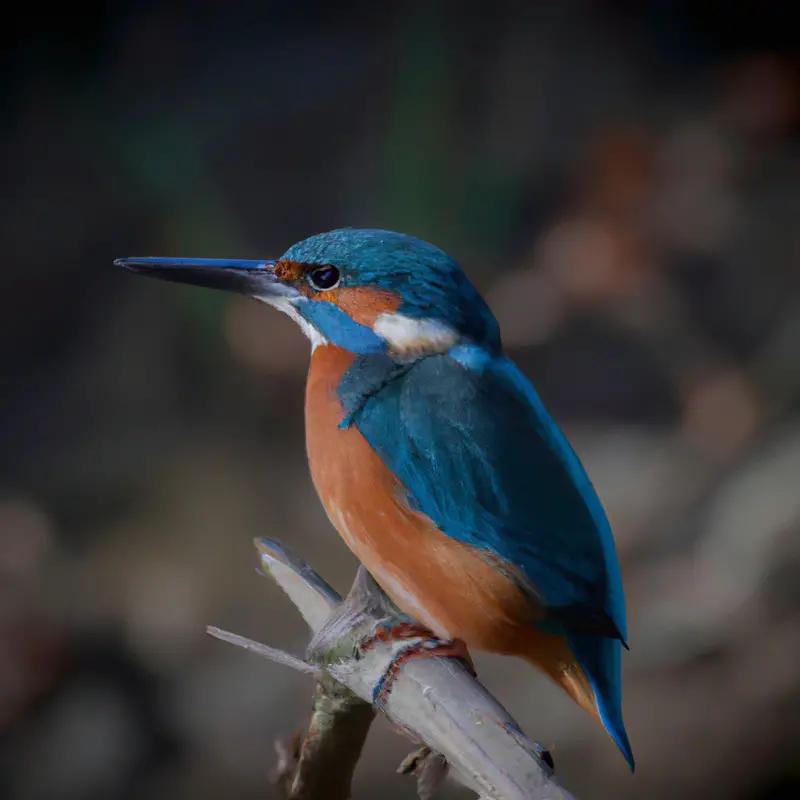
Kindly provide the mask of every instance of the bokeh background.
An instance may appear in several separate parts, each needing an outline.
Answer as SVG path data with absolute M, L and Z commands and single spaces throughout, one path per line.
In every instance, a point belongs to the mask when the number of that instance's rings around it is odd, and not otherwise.
M 14 800 L 270 798 L 275 741 L 300 725 L 309 711 L 309 680 L 204 636 L 204 624 L 216 624 L 299 653 L 307 641 L 303 624 L 281 592 L 254 572 L 253 536 L 281 536 L 340 590 L 347 590 L 356 566 L 317 504 L 304 459 L 302 405 L 308 346 L 290 321 L 244 298 L 148 281 L 113 268 L 112 258 L 139 254 L 276 257 L 298 238 L 341 226 L 391 228 L 428 238 L 455 255 L 497 312 L 510 353 L 534 382 L 589 469 L 613 522 L 628 594 L 631 651 L 625 658 L 625 709 L 639 768 L 632 778 L 611 742 L 557 691 L 521 663 L 478 657 L 482 677 L 538 741 L 552 748 L 561 780 L 581 798 L 778 798 L 798 795 L 800 768 L 800 88 L 792 3 L 555 1 L 549 2 L 95 2 L 49 11 L 23 3 L 3 15 L 0 105 L 0 797 Z M 411 780 L 393 775 L 408 746 L 382 723 L 375 726 L 357 777 L 356 798 L 412 798 Z

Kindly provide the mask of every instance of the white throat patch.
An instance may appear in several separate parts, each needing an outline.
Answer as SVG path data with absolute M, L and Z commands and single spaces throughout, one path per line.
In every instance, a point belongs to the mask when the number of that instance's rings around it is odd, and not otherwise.
M 256 295 L 255 299 L 267 304 L 284 313 L 296 322 L 306 337 L 311 341 L 312 354 L 319 345 L 328 345 L 328 340 L 310 323 L 299 313 L 290 299 L 283 297 L 257 297 Z
M 429 318 L 414 318 L 397 313 L 384 313 L 377 318 L 374 324 L 374 331 L 386 341 L 390 349 L 403 356 L 409 356 L 421 353 L 443 353 L 448 351 L 459 341 L 459 335 L 455 330 L 441 321 Z

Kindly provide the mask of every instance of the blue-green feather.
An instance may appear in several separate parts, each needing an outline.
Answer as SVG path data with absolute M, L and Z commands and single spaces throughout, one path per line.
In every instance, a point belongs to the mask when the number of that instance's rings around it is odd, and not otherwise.
M 313 324 L 326 340 L 353 353 L 361 354 L 385 352 L 386 344 L 372 329 L 358 323 L 336 305 L 325 300 L 301 300 L 296 305 L 297 312 L 309 322 Z
M 439 319 L 471 339 L 495 351 L 501 344 L 498 324 L 485 302 L 466 277 L 457 262 L 439 248 L 418 238 L 389 231 L 369 229 L 341 229 L 311 237 L 294 245 L 284 254 L 283 258 L 313 264 L 331 264 L 341 271 L 341 286 L 369 286 L 394 293 L 403 299 L 399 311 L 407 316 Z
M 465 346 L 446 354 L 425 357 L 397 372 L 397 365 L 385 353 L 358 357 L 338 389 L 348 414 L 345 424 L 354 423 L 407 490 L 410 505 L 428 516 L 447 535 L 495 554 L 522 573 L 535 597 L 554 613 L 549 623 L 566 635 L 571 649 L 592 683 L 604 723 L 632 765 L 632 758 L 621 715 L 621 638 L 626 635 L 624 598 L 612 534 L 599 500 L 576 455 L 526 379 L 506 357 L 476 346 Z

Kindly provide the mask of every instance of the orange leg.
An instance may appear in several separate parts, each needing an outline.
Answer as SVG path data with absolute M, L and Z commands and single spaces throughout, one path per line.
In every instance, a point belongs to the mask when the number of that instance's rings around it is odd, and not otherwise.
M 428 631 L 423 628 L 425 638 L 410 644 L 396 654 L 386 671 L 376 685 L 373 691 L 373 703 L 380 708 L 384 707 L 392 687 L 403 665 L 414 659 L 440 657 L 450 657 L 458 659 L 465 665 L 472 675 L 476 675 L 475 667 L 464 642 L 459 639 L 448 642 L 437 639 Z M 413 634 L 413 638 L 417 638 L 422 634 L 418 632 Z M 401 638 L 411 638 L 411 636 L 404 636 Z
M 435 638 L 430 630 L 410 619 L 403 618 L 399 621 L 393 620 L 380 623 L 372 634 L 366 637 L 359 643 L 358 648 L 360 654 L 365 653 L 377 644 L 382 643 L 387 643 L 398 640 L 420 638 L 431 639 Z

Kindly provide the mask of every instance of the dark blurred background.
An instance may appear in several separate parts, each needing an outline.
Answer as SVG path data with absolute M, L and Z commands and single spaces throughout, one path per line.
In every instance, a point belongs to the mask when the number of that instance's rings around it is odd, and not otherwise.
M 302 653 L 307 633 L 290 603 L 254 570 L 253 536 L 280 536 L 345 591 L 356 566 L 317 504 L 304 461 L 302 405 L 308 346 L 290 321 L 249 300 L 143 280 L 112 267 L 114 257 L 145 254 L 274 258 L 301 237 L 342 226 L 391 228 L 428 238 L 454 255 L 485 294 L 501 323 L 508 350 L 532 379 L 589 469 L 615 528 L 628 595 L 631 651 L 625 658 L 625 709 L 639 769 L 632 778 L 613 745 L 587 717 L 523 664 L 478 657 L 480 674 L 538 741 L 552 749 L 560 777 L 580 798 L 796 798 L 800 775 L 800 87 L 792 3 L 555 1 L 547 2 L 94 2 L 49 11 L 23 3 L 3 15 L 0 109 L 0 797 L 15 800 L 270 798 L 275 741 L 307 717 L 309 680 L 204 636 L 208 622 Z M 358 774 L 356 797 L 411 798 L 411 781 L 392 774 L 408 746 L 382 723 L 374 729 Z

